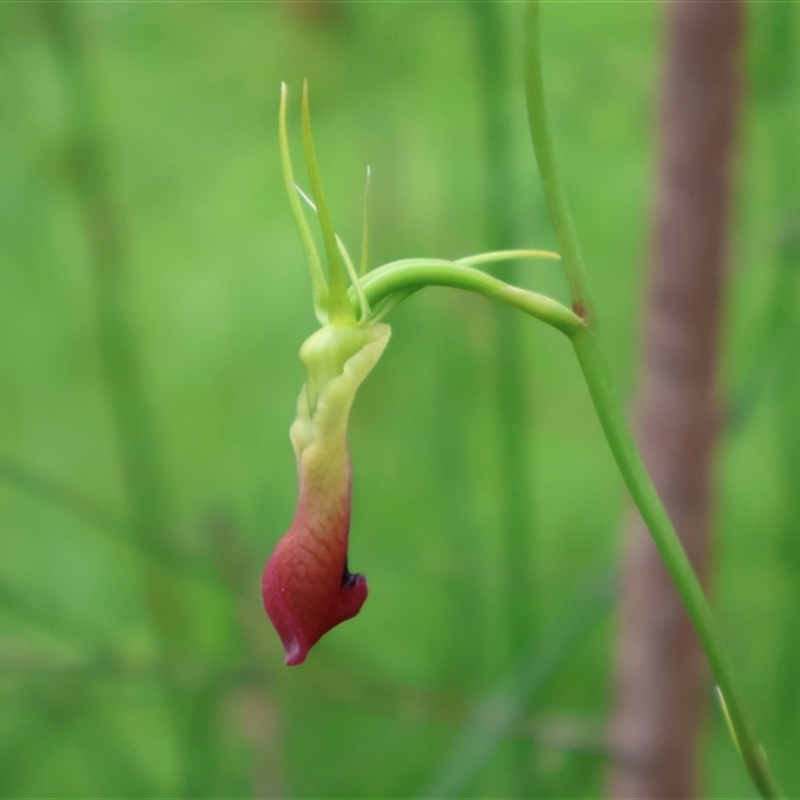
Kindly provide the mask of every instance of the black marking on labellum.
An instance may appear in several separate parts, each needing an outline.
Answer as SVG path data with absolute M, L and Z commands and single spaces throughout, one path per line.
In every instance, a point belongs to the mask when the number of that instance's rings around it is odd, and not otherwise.
M 345 561 L 343 572 L 341 579 L 341 587 L 345 589 L 352 589 L 355 585 L 359 576 L 358 574 L 349 573 L 347 559 Z

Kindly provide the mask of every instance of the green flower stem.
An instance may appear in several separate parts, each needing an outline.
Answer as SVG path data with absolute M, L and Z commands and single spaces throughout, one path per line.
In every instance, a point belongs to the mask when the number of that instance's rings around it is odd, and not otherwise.
M 569 336 L 584 327 L 582 320 L 568 308 L 549 297 L 509 285 L 494 277 L 471 267 L 450 261 L 434 259 L 409 259 L 388 264 L 369 273 L 362 280 L 363 290 L 367 300 L 372 308 L 396 295 L 406 296 L 426 286 L 447 286 L 477 293 L 503 302 L 551 325 Z M 357 305 L 357 299 L 354 292 L 350 299 Z
M 77 200 L 83 217 L 92 274 L 100 357 L 108 390 L 129 507 L 130 535 L 140 550 L 178 555 L 169 538 L 171 497 L 167 491 L 154 423 L 126 304 L 128 253 L 122 220 L 118 212 L 100 124 L 89 59 L 82 39 L 81 10 L 56 3 L 40 6 L 64 80 L 65 101 L 70 117 L 70 146 L 68 156 Z M 159 644 L 168 655 L 177 657 L 179 650 L 185 647 L 185 608 L 168 572 L 155 561 L 142 564 L 147 601 Z
M 526 85 L 529 125 L 546 202 L 552 223 L 561 248 L 561 255 L 573 302 L 573 307 L 582 318 L 592 319 L 593 312 L 586 285 L 586 272 L 581 249 L 566 197 L 557 174 L 545 101 L 540 50 L 539 19 L 540 10 L 538 0 L 531 0 L 528 5 L 526 24 L 527 42 L 525 52 Z
M 507 304 L 553 326 L 567 335 L 572 343 L 605 435 L 624 480 L 659 550 L 696 630 L 725 704 L 733 735 L 750 776 L 764 798 L 781 798 L 783 794 L 771 773 L 764 750 L 758 742 L 748 716 L 729 656 L 711 609 L 676 533 L 642 461 L 615 391 L 613 381 L 594 326 L 587 326 L 575 313 L 551 298 L 508 285 L 494 277 L 458 263 L 432 259 L 410 259 L 383 266 L 363 278 L 364 294 L 373 308 L 398 295 L 404 297 L 427 286 L 444 286 L 474 292 Z
M 770 770 L 763 748 L 758 742 L 746 711 L 741 690 L 736 679 L 731 660 L 714 616 L 686 554 L 643 463 L 615 392 L 612 378 L 595 331 L 586 326 L 573 337 L 574 348 L 605 435 L 623 478 L 640 513 L 651 534 L 697 633 L 724 701 L 734 738 L 746 767 L 762 797 L 775 798 L 784 796 Z
M 586 326 L 573 330 L 572 341 L 598 416 L 620 471 L 662 557 L 695 628 L 722 696 L 735 740 L 751 778 L 763 797 L 781 797 L 782 793 L 770 770 L 763 748 L 758 742 L 748 716 L 729 656 L 711 609 L 677 535 L 641 459 L 614 390 L 610 372 L 598 340 L 586 286 L 584 267 L 576 232 L 557 172 L 546 115 L 540 52 L 539 1 L 531 0 L 528 6 L 526 63 L 529 122 L 538 164 L 547 203 L 558 239 L 575 309 L 586 321 Z
M 494 340 L 490 357 L 493 364 L 496 411 L 495 417 L 499 488 L 496 498 L 501 546 L 504 611 L 508 635 L 506 663 L 513 667 L 527 653 L 536 631 L 536 610 L 541 608 L 540 587 L 534 566 L 540 559 L 535 510 L 536 498 L 532 488 L 533 460 L 530 436 L 535 427 L 537 412 L 534 398 L 530 397 L 523 376 L 528 372 L 519 318 L 496 303 L 493 307 Z M 485 203 L 486 242 L 492 247 L 506 246 L 516 239 L 517 191 L 518 179 L 513 148 L 514 130 L 509 100 L 511 56 L 506 45 L 505 4 L 496 2 L 469 3 L 474 26 L 476 63 L 486 172 Z M 518 736 L 507 744 L 509 793 L 528 797 L 535 793 L 534 762 L 529 742 Z M 493 269 L 494 276 L 511 284 L 518 284 L 521 265 L 516 260 Z

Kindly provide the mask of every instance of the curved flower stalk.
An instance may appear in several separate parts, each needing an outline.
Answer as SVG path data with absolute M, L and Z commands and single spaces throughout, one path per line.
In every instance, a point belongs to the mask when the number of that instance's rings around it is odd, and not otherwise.
M 313 202 L 295 185 L 286 130 L 286 85 L 282 87 L 279 127 L 282 166 L 288 198 L 310 270 L 315 313 L 322 327 L 301 346 L 300 356 L 306 368 L 307 380 L 301 391 L 290 435 L 296 453 L 299 481 L 299 500 L 291 527 L 275 547 L 262 576 L 262 595 L 265 608 L 283 643 L 287 666 L 303 663 L 311 647 L 331 628 L 358 614 L 368 594 L 365 576 L 349 572 L 347 557 L 351 506 L 351 471 L 347 445 L 347 428 L 350 411 L 358 388 L 380 358 L 390 338 L 390 327 L 379 321 L 392 308 L 424 285 L 448 285 L 491 296 L 543 319 L 568 334 L 582 323 L 574 313 L 552 299 L 507 285 L 475 267 L 510 258 L 559 258 L 556 254 L 544 251 L 520 250 L 481 254 L 456 261 L 414 259 L 388 264 L 367 274 L 367 227 L 364 213 L 362 249 L 358 274 L 342 241 L 336 234 L 323 191 L 312 140 L 307 85 L 303 91 L 302 121 L 303 143 Z M 304 214 L 301 197 L 318 216 L 323 236 L 328 268 L 327 279 Z M 348 290 L 345 272 L 352 285 Z

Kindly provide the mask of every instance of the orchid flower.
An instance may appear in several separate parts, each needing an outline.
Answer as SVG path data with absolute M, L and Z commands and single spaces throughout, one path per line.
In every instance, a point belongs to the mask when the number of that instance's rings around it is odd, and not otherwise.
M 302 345 L 300 355 L 307 372 L 307 381 L 299 396 L 296 419 L 289 431 L 296 455 L 300 489 L 297 509 L 290 529 L 278 543 L 263 572 L 262 593 L 265 608 L 283 643 L 287 666 L 303 663 L 310 648 L 331 628 L 357 614 L 367 597 L 366 577 L 349 572 L 347 559 L 351 501 L 351 469 L 347 446 L 347 426 L 351 407 L 359 386 L 378 361 L 390 337 L 390 327 L 374 320 L 362 296 L 358 321 L 347 291 L 342 264 L 343 256 L 355 287 L 360 283 L 345 247 L 336 236 L 322 189 L 312 142 L 307 83 L 304 87 L 302 116 L 304 148 L 315 206 L 294 183 L 286 129 L 286 86 L 281 87 L 280 134 L 282 165 L 289 199 L 311 271 L 315 311 L 322 327 Z M 328 260 L 330 283 L 326 280 L 298 195 L 318 213 Z M 366 249 L 362 247 L 362 266 L 366 259 Z
M 334 228 L 323 190 L 312 139 L 307 84 L 303 86 L 302 135 L 313 201 L 296 185 L 292 168 L 286 126 L 287 88 L 282 86 L 279 125 L 281 161 L 288 198 L 310 270 L 315 313 L 322 327 L 303 343 L 299 353 L 308 377 L 298 399 L 297 417 L 289 433 L 296 454 L 300 495 L 291 528 L 278 542 L 262 573 L 263 604 L 284 646 L 286 665 L 302 664 L 312 646 L 331 628 L 359 613 L 368 595 L 365 576 L 349 572 L 348 557 L 351 502 L 351 470 L 347 444 L 348 419 L 357 390 L 380 358 L 390 338 L 390 327 L 380 321 L 388 311 L 423 285 L 437 284 L 455 286 L 495 297 L 543 319 L 565 331 L 581 323 L 573 313 L 551 299 L 509 286 L 474 267 L 509 258 L 559 258 L 555 253 L 529 250 L 482 254 L 454 262 L 436 259 L 412 259 L 390 263 L 367 274 L 366 192 L 360 264 L 358 272 Z M 318 215 L 328 263 L 327 280 L 303 210 L 302 200 Z M 372 307 L 367 299 L 368 290 L 375 297 Z M 353 287 L 347 288 L 345 272 Z

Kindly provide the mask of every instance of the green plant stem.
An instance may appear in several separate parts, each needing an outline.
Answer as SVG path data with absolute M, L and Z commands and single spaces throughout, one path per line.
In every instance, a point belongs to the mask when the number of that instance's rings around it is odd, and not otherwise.
M 495 305 L 493 356 L 497 402 L 497 429 L 501 493 L 500 513 L 504 550 L 504 580 L 506 596 L 506 614 L 509 630 L 509 664 L 513 667 L 529 648 L 535 629 L 533 611 L 536 607 L 536 584 L 532 567 L 534 563 L 533 496 L 531 488 L 531 461 L 527 435 L 534 418 L 523 378 L 526 372 L 518 318 Z M 511 125 L 508 103 L 509 68 L 504 39 L 502 3 L 493 1 L 470 4 L 475 27 L 477 58 L 487 172 L 486 202 L 487 244 L 495 250 L 514 242 L 515 188 Z M 522 743 L 517 763 L 519 773 L 518 788 L 520 794 L 529 794 L 531 790 L 529 771 L 531 760 L 530 749 Z M 511 284 L 518 283 L 519 264 L 510 260 L 493 271 L 496 276 Z
M 566 197 L 556 169 L 546 105 L 544 101 L 544 88 L 540 50 L 539 17 L 540 10 L 538 0 L 530 0 L 527 11 L 525 61 L 527 102 L 530 131 L 549 215 L 561 249 L 561 256 L 573 303 L 573 308 L 580 317 L 590 320 L 594 317 L 593 308 L 587 290 L 586 271 L 581 249 Z
M 113 415 L 130 510 L 131 535 L 144 550 L 161 551 L 169 530 L 169 499 L 165 490 L 153 421 L 137 356 L 125 303 L 126 242 L 112 187 L 103 144 L 98 128 L 92 80 L 80 34 L 80 27 L 75 10 L 58 4 L 47 4 L 42 9 L 62 71 L 72 120 L 70 159 L 77 199 L 83 216 L 94 282 L 98 335 L 101 359 Z M 163 570 L 150 564 L 144 572 L 148 602 L 160 644 L 166 651 L 173 651 L 181 637 L 184 615 L 177 593 Z
M 80 18 L 77 9 L 54 2 L 41 7 L 63 75 L 72 128 L 70 160 L 79 207 L 83 215 L 94 284 L 100 352 L 113 415 L 130 509 L 131 534 L 143 549 L 159 549 L 170 533 L 170 501 L 164 480 L 156 433 L 125 302 L 127 250 L 121 216 L 118 212 L 101 134 L 90 63 L 81 38 Z M 162 565 L 152 561 L 141 564 L 144 592 L 156 644 L 170 670 L 178 666 L 189 645 L 187 611 L 173 577 Z M 174 680 L 167 683 L 167 697 L 173 717 L 182 734 L 184 787 L 192 787 L 192 740 L 186 708 L 192 704 L 191 692 Z
M 643 463 L 615 392 L 612 378 L 595 332 L 590 328 L 585 328 L 573 337 L 574 348 L 605 435 L 624 480 L 639 511 L 652 536 L 697 633 L 727 707 L 736 741 L 749 774 L 763 797 L 781 797 L 782 793 L 771 773 L 763 749 L 759 744 L 745 709 L 743 698 L 722 636 L 705 595 Z
M 527 368 L 520 327 L 523 321 L 499 305 L 493 305 L 493 340 L 490 360 L 493 368 L 495 403 L 495 425 L 498 450 L 498 518 L 501 543 L 504 614 L 508 640 L 505 664 L 507 669 L 514 669 L 530 648 L 536 632 L 535 610 L 541 607 L 537 581 L 533 566 L 537 561 L 537 539 L 534 518 L 534 499 L 530 434 L 536 417 L 525 376 L 531 373 Z M 513 133 L 509 110 L 509 55 L 505 46 L 504 4 L 496 0 L 470 4 L 476 39 L 476 63 L 484 141 L 486 172 L 485 214 L 487 226 L 486 244 L 494 250 L 515 242 L 516 176 L 512 143 Z M 534 747 L 522 738 L 510 738 L 505 745 L 509 793 L 523 797 L 536 794 Z M 510 261 L 492 270 L 496 276 L 511 284 L 518 283 L 519 263 Z M 529 710 L 528 698 L 522 695 L 517 699 L 526 704 L 517 711 Z M 454 796 L 443 791 L 440 796 Z
M 749 774 L 763 797 L 781 797 L 782 793 L 770 770 L 764 751 L 758 742 L 748 716 L 731 661 L 707 599 L 640 457 L 614 389 L 609 369 L 599 343 L 586 287 L 585 271 L 576 232 L 556 168 L 545 105 L 541 63 L 539 19 L 540 7 L 538 0 L 531 0 L 528 5 L 526 62 L 528 111 L 532 138 L 548 207 L 558 239 L 575 309 L 587 322 L 586 328 L 576 330 L 572 338 L 575 351 L 601 424 L 620 471 L 642 517 L 648 527 L 698 635 L 725 703 L 735 739 Z
M 122 530 L 127 523 L 120 515 L 65 485 L 38 474 L 7 457 L 0 455 L 0 481 L 17 489 L 52 506 L 66 511 L 76 518 L 87 524 L 115 534 Z
M 156 444 L 154 427 L 125 304 L 127 251 L 122 221 L 113 191 L 106 153 L 100 130 L 92 76 L 82 37 L 81 18 L 78 11 L 63 4 L 46 4 L 41 9 L 62 74 L 70 118 L 69 162 L 76 196 L 83 219 L 94 286 L 94 298 L 101 363 L 109 397 L 129 508 L 128 515 L 131 536 L 142 549 L 159 550 L 168 532 L 168 503 Z M 178 596 L 164 569 L 149 562 L 142 565 L 146 599 L 160 649 L 174 653 L 174 644 L 181 635 L 183 614 Z
M 525 715 L 599 621 L 606 616 L 616 596 L 616 575 L 605 573 L 586 577 L 578 585 L 565 609 L 540 632 L 529 646 L 525 657 L 484 697 L 476 704 L 448 752 L 437 766 L 434 774 L 417 796 L 425 798 L 459 797 L 466 794 L 483 768 L 489 763 L 503 741 L 511 737 Z M 530 741 L 520 736 L 517 741 L 527 742 L 530 751 Z
M 784 499 L 779 524 L 778 552 L 787 580 L 787 594 L 783 605 L 784 617 L 774 690 L 782 765 L 788 770 L 796 764 L 796 745 L 800 712 L 800 687 L 797 680 L 797 665 L 800 661 L 800 640 L 796 635 L 800 622 L 800 539 L 797 534 L 800 523 L 800 427 L 797 423 L 797 406 L 800 399 L 800 369 L 796 356 L 800 342 L 800 312 L 797 289 L 800 278 L 800 208 L 796 188 L 800 173 L 800 156 L 797 151 L 794 135 L 800 121 L 797 101 L 800 76 L 793 59 L 800 39 L 800 16 L 795 5 L 769 4 L 764 10 L 768 25 L 764 46 L 763 79 L 759 88 L 769 125 L 767 129 L 774 189 L 773 210 L 781 228 L 775 250 L 775 277 L 762 328 L 763 338 L 747 383 L 757 399 L 775 393 L 779 465 Z
M 123 516 L 107 508 L 63 483 L 40 474 L 5 456 L 0 455 L 0 483 L 7 485 L 53 508 L 71 515 L 75 519 L 100 531 L 129 548 L 135 555 L 150 560 L 164 568 L 205 583 L 209 586 L 219 588 L 219 583 L 215 575 L 203 565 L 189 559 L 182 552 L 165 542 L 148 543 L 130 536 L 131 523 Z
M 376 308 L 378 304 L 397 295 L 407 295 L 427 286 L 446 286 L 472 292 L 496 299 L 547 323 L 570 336 L 585 325 L 578 316 L 559 302 L 549 297 L 512 286 L 492 276 L 473 268 L 445 260 L 431 259 L 409 259 L 388 264 L 367 274 L 362 281 L 364 293 L 371 307 Z M 354 292 L 350 301 L 355 299 Z

